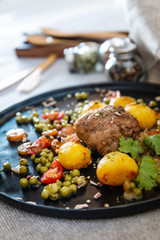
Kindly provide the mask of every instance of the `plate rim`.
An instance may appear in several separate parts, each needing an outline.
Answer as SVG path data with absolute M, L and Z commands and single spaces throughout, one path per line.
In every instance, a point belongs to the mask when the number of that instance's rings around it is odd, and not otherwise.
M 70 209 L 60 208 L 52 206 L 48 206 L 40 204 L 36 204 L 36 205 L 15 199 L 15 198 L 8 196 L 5 192 L 0 192 L 0 199 L 6 203 L 25 211 L 35 213 L 41 215 L 51 216 L 52 217 L 76 219 L 89 219 L 93 218 L 97 219 L 104 218 L 109 218 L 127 216 L 149 211 L 160 207 L 160 197 L 156 197 L 151 199 L 146 200 L 142 200 L 139 202 L 135 202 L 123 205 L 112 206 L 107 208 L 104 207 L 92 209 Z M 120 82 L 116 83 L 98 83 L 81 85 L 64 88 L 57 89 L 45 92 L 28 98 L 24 100 L 14 104 L 8 107 L 0 112 L 0 127 L 4 123 L 6 118 L 11 118 L 14 110 L 18 107 L 22 108 L 27 104 L 31 103 L 33 105 L 42 101 L 40 100 L 48 97 L 46 96 L 60 94 L 64 93 L 66 96 L 66 92 L 71 92 L 82 89 L 89 89 L 87 88 L 95 89 L 96 87 L 101 88 L 116 88 L 122 90 L 127 90 L 127 88 L 136 90 L 138 89 L 146 91 L 160 92 L 160 84 L 150 83 L 133 83 Z M 36 101 L 37 98 L 41 98 Z

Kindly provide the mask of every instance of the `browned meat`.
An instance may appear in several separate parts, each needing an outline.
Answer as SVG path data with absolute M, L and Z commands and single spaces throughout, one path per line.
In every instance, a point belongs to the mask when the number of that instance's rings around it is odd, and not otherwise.
M 124 110 L 122 106 L 112 106 L 108 105 L 95 110 L 93 110 L 88 112 L 79 118 L 75 123 L 75 129 L 78 136 L 91 150 L 98 151 L 102 155 L 106 154 L 113 151 L 117 151 L 119 146 L 119 139 L 122 135 L 126 138 L 133 137 L 133 139 L 140 130 L 139 125 L 137 120 L 129 113 Z

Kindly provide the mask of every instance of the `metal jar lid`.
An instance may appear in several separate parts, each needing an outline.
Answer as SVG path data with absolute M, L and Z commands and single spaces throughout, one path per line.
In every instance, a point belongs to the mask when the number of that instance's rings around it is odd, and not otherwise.
M 115 37 L 117 38 L 112 38 L 102 43 L 99 49 L 99 54 L 101 61 L 105 64 L 109 57 L 110 52 L 120 54 L 129 53 L 135 51 L 137 47 L 138 46 L 134 43 L 128 38 L 119 38 Z

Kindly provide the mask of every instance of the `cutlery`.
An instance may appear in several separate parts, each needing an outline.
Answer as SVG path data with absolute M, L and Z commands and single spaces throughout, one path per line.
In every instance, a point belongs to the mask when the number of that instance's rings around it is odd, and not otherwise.
M 31 69 L 22 70 L 22 71 L 16 73 L 11 76 L 4 79 L 0 81 L 0 91 L 4 90 L 9 87 L 23 80 L 23 85 L 20 84 L 17 89 L 23 91 L 24 86 L 25 88 L 24 80 L 26 80 L 27 83 L 29 81 L 25 79 L 27 79 L 31 78 L 31 76 L 37 76 L 38 79 L 38 74 L 40 75 L 42 73 L 47 69 L 50 65 L 51 64 L 56 60 L 57 56 L 56 54 L 50 54 L 46 61 Z M 31 86 L 35 84 L 36 81 L 35 80 L 34 84 L 32 83 L 30 84 Z M 28 87 L 29 89 L 29 86 Z
M 26 69 L 28 70 L 24 70 L 20 72 L 16 73 L 11 76 L 4 79 L 0 81 L 0 91 L 1 91 L 21 81 L 26 77 L 30 75 L 34 70 L 35 69 Z
M 17 88 L 17 90 L 21 91 L 22 92 L 27 92 L 25 93 L 32 91 L 40 82 L 40 78 L 42 73 L 57 59 L 57 55 L 55 54 L 50 54 L 46 60 L 35 68 L 32 72 L 31 74 L 30 74 L 25 78 L 24 79 Z

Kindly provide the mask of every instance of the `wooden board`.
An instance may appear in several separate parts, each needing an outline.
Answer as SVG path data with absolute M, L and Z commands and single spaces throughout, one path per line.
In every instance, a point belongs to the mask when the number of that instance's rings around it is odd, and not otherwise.
M 104 42 L 104 38 L 101 38 L 95 35 L 89 38 L 88 39 L 83 37 L 81 38 L 64 38 L 64 42 L 62 41 L 61 43 L 53 44 L 45 46 L 40 46 L 36 45 L 36 46 L 29 43 L 25 40 L 23 38 L 23 41 L 15 47 L 15 51 L 18 57 L 47 57 L 49 54 L 54 53 L 58 55 L 58 57 L 64 57 L 64 49 L 67 48 L 73 47 L 77 45 L 82 42 L 92 41 L 96 42 L 100 44 Z M 109 37 L 106 40 L 110 37 L 109 36 L 115 37 L 118 36 L 122 36 L 126 37 L 128 36 L 128 32 L 126 32 L 118 33 L 120 32 L 116 32 L 108 35 L 105 35 Z

